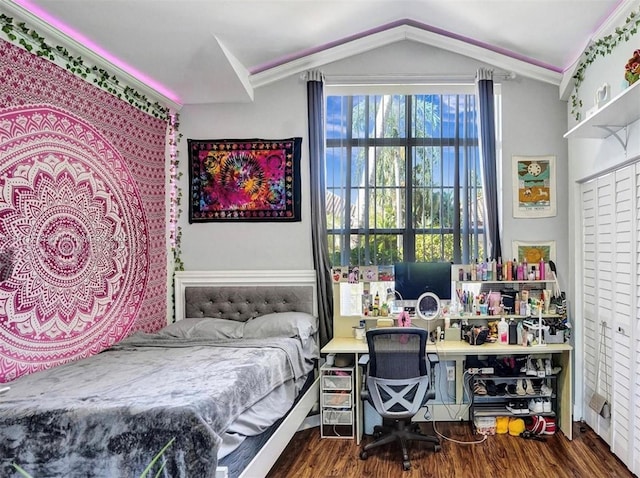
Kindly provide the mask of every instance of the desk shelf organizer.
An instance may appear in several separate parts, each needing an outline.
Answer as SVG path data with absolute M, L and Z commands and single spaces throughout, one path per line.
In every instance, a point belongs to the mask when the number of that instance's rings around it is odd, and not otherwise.
M 353 439 L 355 435 L 354 416 L 354 367 L 339 367 L 329 366 L 325 364 L 320 369 L 321 378 L 320 385 L 321 427 L 321 438 L 346 438 Z
M 461 270 L 466 270 L 470 265 L 452 265 L 452 290 L 469 292 L 475 295 L 496 293 L 502 296 L 506 293 L 513 297 L 518 292 L 521 296 L 525 290 L 532 298 L 540 298 L 543 290 L 549 290 L 554 291 L 554 286 L 557 286 L 557 281 L 554 276 L 547 274 L 543 280 L 462 280 L 456 279 Z M 562 322 L 566 317 L 566 307 L 561 314 L 556 311 L 554 305 L 549 313 L 533 313 L 529 315 L 522 315 L 517 311 L 511 310 L 503 311 L 490 316 L 487 312 L 475 311 L 458 312 L 464 308 L 455 294 L 452 304 L 456 305 L 449 316 L 451 320 L 458 320 L 472 323 L 476 321 L 499 321 L 503 316 L 507 321 L 511 318 L 517 321 L 527 320 L 535 325 L 540 321 L 550 324 Z M 546 327 L 542 327 L 543 343 L 564 343 L 566 339 L 565 331 L 561 329 L 551 331 Z M 541 331 L 534 326 L 528 329 L 534 331 L 539 336 Z

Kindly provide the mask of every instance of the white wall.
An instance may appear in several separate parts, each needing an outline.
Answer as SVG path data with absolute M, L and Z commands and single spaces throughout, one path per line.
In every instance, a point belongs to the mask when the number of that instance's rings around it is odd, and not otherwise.
M 313 269 L 311 246 L 309 189 L 309 175 L 306 85 L 296 77 L 256 90 L 254 102 L 245 104 L 187 105 L 180 111 L 180 128 L 183 138 L 179 145 L 180 157 L 180 170 L 183 174 L 180 184 L 183 193 L 182 212 L 179 224 L 182 228 L 182 254 L 185 270 L 304 269 Z M 302 221 L 285 223 L 264 222 L 258 223 L 231 223 L 225 222 L 188 224 L 188 166 L 187 139 L 230 139 L 253 138 L 273 139 L 288 138 L 300 135 L 303 139 L 301 163 Z
M 627 127 L 626 133 L 628 140 L 626 151 L 614 136 L 603 139 L 589 139 L 573 138 L 568 141 L 568 175 L 567 179 L 569 222 L 569 242 L 572 246 L 569 262 L 569 296 L 575 318 L 575 400 L 574 419 L 580 419 L 582 415 L 584 397 L 582 391 L 583 354 L 580 318 L 582 314 L 580 297 L 582 289 L 581 211 L 580 194 L 580 182 L 611 170 L 623 164 L 640 158 L 640 120 Z M 610 97 L 614 97 L 621 93 L 625 87 L 624 76 L 624 66 L 634 50 L 639 48 L 640 34 L 636 34 L 627 42 L 620 43 L 606 56 L 597 56 L 594 62 L 588 66 L 585 72 L 584 79 L 579 88 L 579 97 L 583 102 L 582 119 L 587 118 L 587 111 L 595 105 L 595 91 L 606 83 L 610 86 Z M 571 114 L 571 103 L 567 105 L 568 119 L 566 130 L 573 128 L 578 122 Z M 637 9 L 638 2 L 634 2 Z
M 567 142 L 563 137 L 566 120 L 566 102 L 558 100 L 558 87 L 529 79 L 518 79 L 511 82 L 505 82 L 502 87 L 503 101 L 503 179 L 502 183 L 503 199 L 503 249 L 510 252 L 513 257 L 511 244 L 513 240 L 528 241 L 556 241 L 556 264 L 560 286 L 564 290 L 568 281 L 568 257 L 567 227 L 568 213 L 567 207 L 568 195 L 567 187 L 563 187 L 567 179 Z M 552 155 L 556 157 L 556 185 L 557 213 L 554 217 L 534 219 L 513 218 L 513 203 L 512 158 L 514 156 L 537 156 Z
M 309 170 L 308 165 L 306 84 L 296 77 L 256 90 L 254 103 L 201 106 L 185 106 L 181 112 L 180 130 L 184 138 L 180 145 L 183 198 L 183 211 L 180 222 L 183 232 L 182 246 L 185 269 L 312 268 L 309 222 Z M 187 221 L 188 181 L 186 139 L 248 138 L 257 136 L 267 138 L 298 136 L 304 137 L 302 163 L 303 222 L 284 224 L 213 223 L 189 225 Z M 502 181 L 503 203 L 503 249 L 511 255 L 511 240 L 556 240 L 559 270 L 561 275 L 568 269 L 564 259 L 568 254 L 566 190 L 559 188 L 557 217 L 529 220 L 512 218 L 511 155 L 556 155 L 559 184 L 567 184 L 566 142 L 562 137 L 567 123 L 565 102 L 559 100 L 556 86 L 522 78 L 502 83 L 504 172 Z M 404 41 L 326 65 L 321 70 L 327 75 L 467 75 L 472 78 L 479 66 L 489 66 L 463 56 L 409 41 Z

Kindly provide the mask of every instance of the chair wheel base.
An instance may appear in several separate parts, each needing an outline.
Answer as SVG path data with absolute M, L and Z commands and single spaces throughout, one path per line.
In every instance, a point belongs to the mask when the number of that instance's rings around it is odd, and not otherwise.
M 434 444 L 434 452 L 438 452 L 441 451 L 441 446 L 436 444 L 435 446 Z
M 365 451 L 361 451 L 359 456 L 361 460 L 366 460 L 368 457 L 368 453 Z
M 410 470 L 411 466 L 410 462 L 408 461 L 403 461 L 403 462 L 402 466 L 404 471 L 406 471 Z

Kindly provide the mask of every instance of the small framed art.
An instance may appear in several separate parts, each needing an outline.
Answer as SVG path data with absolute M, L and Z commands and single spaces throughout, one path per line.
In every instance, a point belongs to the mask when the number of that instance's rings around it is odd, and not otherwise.
M 530 218 L 551 217 L 556 215 L 556 204 L 557 200 L 555 156 L 513 156 L 512 170 L 513 174 L 513 218 Z
M 533 241 L 529 242 L 525 241 L 513 241 L 513 257 L 517 259 L 519 263 L 525 261 L 530 264 L 536 264 L 543 260 L 547 262 L 556 260 L 556 246 L 555 241 Z

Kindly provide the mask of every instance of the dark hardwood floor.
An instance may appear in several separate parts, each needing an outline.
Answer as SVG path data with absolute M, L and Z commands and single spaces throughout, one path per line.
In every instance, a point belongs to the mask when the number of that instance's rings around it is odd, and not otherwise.
M 574 438 L 571 442 L 560 432 L 552 436 L 547 436 L 545 442 L 506 435 L 489 436 L 482 444 L 461 444 L 442 439 L 442 450 L 434 454 L 431 444 L 417 442 L 410 444 L 411 470 L 402 471 L 402 459 L 399 448 L 394 444 L 371 451 L 367 460 L 360 460 L 359 455 L 360 447 L 355 444 L 355 440 L 320 438 L 319 428 L 308 429 L 297 433 L 267 476 L 271 478 L 344 478 L 349 477 L 394 478 L 569 478 L 626 478 L 635 476 L 610 451 L 609 446 L 586 425 L 575 422 L 573 432 Z M 442 434 L 459 441 L 471 441 L 479 437 L 472 435 L 469 424 L 456 422 L 436 423 L 437 430 Z M 432 424 L 424 424 L 426 433 L 432 433 Z M 365 436 L 363 442 L 367 443 L 372 437 Z

